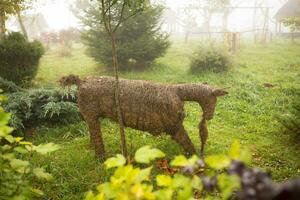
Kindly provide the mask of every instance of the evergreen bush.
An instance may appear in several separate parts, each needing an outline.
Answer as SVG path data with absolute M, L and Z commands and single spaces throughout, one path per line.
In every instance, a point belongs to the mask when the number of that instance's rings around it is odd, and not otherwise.
M 159 6 L 149 6 L 142 12 L 124 22 L 119 28 L 116 34 L 117 50 L 120 70 L 141 70 L 147 68 L 157 58 L 163 55 L 166 51 L 170 44 L 168 40 L 168 35 L 160 32 L 160 18 L 163 12 L 163 8 Z M 89 28 L 82 36 L 83 41 L 88 47 L 88 54 L 98 62 L 104 64 L 108 69 L 112 70 L 112 53 L 110 39 L 105 30 L 102 24 L 100 24 L 101 18 L 100 14 L 98 13 L 97 6 L 92 6 L 83 19 L 83 23 Z
M 4 37 L 0 42 L 0 76 L 7 80 L 12 81 L 17 84 L 20 84 L 25 81 L 29 81 L 33 79 L 36 75 L 38 69 L 39 61 L 44 53 L 44 49 L 41 43 L 37 41 L 30 42 L 26 40 L 22 34 L 14 32 Z

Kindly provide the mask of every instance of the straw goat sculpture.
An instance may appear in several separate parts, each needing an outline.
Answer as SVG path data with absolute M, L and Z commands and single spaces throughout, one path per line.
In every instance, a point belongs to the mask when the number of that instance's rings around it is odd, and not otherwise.
M 201 149 L 201 154 L 203 155 L 205 145 L 208 135 L 206 124 L 206 120 L 212 120 L 217 102 L 217 97 L 223 96 L 229 93 L 221 89 L 216 89 L 204 84 L 160 84 L 139 80 L 131 80 L 121 79 L 119 84 L 120 86 L 120 103 L 123 120 L 125 126 L 135 129 L 148 132 L 157 137 L 162 133 L 167 133 L 188 152 L 192 154 L 196 152 L 195 148 L 183 126 L 183 121 L 185 117 L 184 108 L 184 102 L 189 101 L 198 102 L 203 110 L 203 117 L 199 125 L 199 134 L 202 142 Z M 101 77 L 91 76 L 82 80 L 77 76 L 71 75 L 60 78 L 60 85 L 65 86 L 78 85 L 78 103 L 80 111 L 88 125 L 89 129 L 91 142 L 95 149 L 96 155 L 102 158 L 106 155 L 101 131 L 101 123 L 99 123 L 99 118 L 108 118 L 118 122 L 114 97 L 114 92 L 115 78 L 103 76 Z

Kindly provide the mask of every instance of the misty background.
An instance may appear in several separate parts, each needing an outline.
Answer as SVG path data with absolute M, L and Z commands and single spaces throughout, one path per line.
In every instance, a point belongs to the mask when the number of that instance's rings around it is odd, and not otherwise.
M 40 1 L 34 4 L 33 8 L 22 13 L 23 16 L 32 16 L 30 21 L 35 22 L 39 20 L 34 18 L 42 17 L 43 21 L 41 26 L 44 26 L 42 32 L 57 31 L 71 27 L 81 29 L 82 25 L 74 15 L 71 8 L 74 7 L 76 0 L 43 0 L 45 1 Z M 162 19 L 162 30 L 174 34 L 181 34 L 185 32 L 186 28 L 187 20 L 190 20 L 194 27 L 192 28 L 196 29 L 195 26 L 200 27 L 203 23 L 203 18 L 197 9 L 191 9 L 191 4 L 195 5 L 200 0 L 188 0 L 184 1 L 178 0 L 157 0 L 151 2 L 165 5 L 165 13 Z M 264 16 L 258 8 L 255 12 L 251 7 L 255 7 L 255 3 L 260 2 L 256 0 L 232 0 L 230 7 L 242 7 L 240 8 L 234 8 L 231 12 L 228 18 L 228 31 L 234 31 L 238 32 L 247 31 L 253 28 L 253 24 L 254 20 L 253 13 L 257 12 L 255 19 L 257 28 L 262 28 L 264 21 Z M 271 31 L 275 30 L 275 19 L 274 17 L 277 12 L 288 0 L 264 0 L 260 6 L 269 7 L 269 18 L 268 23 Z M 213 27 L 213 31 L 219 31 L 216 27 L 220 27 L 222 23 L 222 14 L 221 13 L 215 13 L 212 18 L 211 25 Z M 19 30 L 17 21 L 15 17 L 11 17 L 8 24 L 8 29 L 15 31 Z M 170 21 L 175 24 L 176 24 L 171 31 L 167 24 Z

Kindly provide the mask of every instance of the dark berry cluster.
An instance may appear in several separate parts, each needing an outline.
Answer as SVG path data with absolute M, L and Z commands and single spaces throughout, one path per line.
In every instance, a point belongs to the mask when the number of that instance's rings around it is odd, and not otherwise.
M 230 165 L 226 172 L 229 175 L 237 175 L 240 179 L 240 183 L 241 187 L 234 195 L 233 199 L 246 200 L 300 200 L 300 179 L 291 180 L 284 183 L 279 184 L 272 181 L 271 174 L 264 172 L 256 168 L 252 168 L 248 167 L 242 162 L 234 160 Z M 211 192 L 218 189 L 218 180 L 217 176 L 209 177 L 204 175 L 200 175 L 202 182 L 204 190 L 208 192 Z M 189 175 L 195 174 L 201 169 L 205 168 L 205 163 L 202 159 L 197 161 L 195 166 L 187 166 L 182 169 L 182 173 Z

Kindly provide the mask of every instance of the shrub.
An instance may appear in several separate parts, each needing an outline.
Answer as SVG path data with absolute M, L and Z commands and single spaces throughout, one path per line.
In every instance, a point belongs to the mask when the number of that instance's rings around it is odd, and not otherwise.
M 166 51 L 170 44 L 168 40 L 168 35 L 161 33 L 159 28 L 160 18 L 163 12 L 163 8 L 158 6 L 149 6 L 143 11 L 135 16 L 128 19 L 119 28 L 116 34 L 117 48 L 118 59 L 120 66 L 120 70 L 135 70 L 144 69 L 150 66 L 151 63 L 157 58 L 163 55 Z M 110 39 L 103 26 L 104 25 L 100 25 L 101 20 L 101 16 L 98 12 L 97 6 L 91 6 L 88 12 L 82 21 L 89 29 L 82 34 L 83 41 L 88 47 L 88 52 L 97 62 L 105 64 L 108 69 L 112 70 L 112 53 Z
M 62 30 L 58 33 L 58 37 L 61 45 L 62 44 L 64 46 L 71 48 L 72 48 L 72 43 L 75 42 L 80 42 L 80 33 L 78 29 L 74 28 L 69 28 L 67 29 Z
M 25 129 L 45 124 L 45 125 L 73 123 L 79 121 L 81 118 L 76 102 L 75 90 L 68 91 L 66 90 L 36 89 L 13 93 L 8 95 L 9 100 L 4 105 L 4 109 L 12 113 L 11 121 L 11 125 L 17 129 Z
M 4 38 L 0 41 L 0 76 L 8 80 L 17 83 L 15 84 L 20 84 L 24 81 L 29 81 L 33 79 L 36 75 L 40 58 L 41 58 L 44 53 L 44 49 L 40 42 L 36 41 L 32 42 L 27 41 L 24 36 L 19 33 L 14 32 L 10 34 Z
M 0 173 L 0 193 L 1 199 L 33 199 L 33 196 L 40 196 L 43 194 L 41 190 L 33 187 L 29 180 L 36 179 L 46 180 L 48 181 L 52 179 L 52 175 L 48 173 L 42 168 L 40 168 L 30 162 L 30 158 L 36 153 L 40 154 L 44 154 L 58 150 L 58 146 L 52 143 L 45 144 L 41 144 L 36 146 L 29 142 L 23 141 L 22 138 L 11 136 L 13 129 L 7 125 L 10 118 L 10 114 L 4 112 L 3 108 L 0 106 Z M 5 98 L 2 96 L 0 96 L 0 100 Z
M 85 200 L 94 200 L 105 199 L 109 200 L 120 199 L 171 200 L 176 199 L 180 200 L 193 199 L 236 199 L 240 200 L 251 199 L 283 199 L 288 198 L 293 199 L 299 196 L 299 183 L 300 179 L 281 184 L 274 183 L 271 179 L 270 174 L 255 168 L 247 167 L 251 159 L 249 152 L 241 150 L 239 142 L 235 141 L 231 146 L 228 155 L 216 155 L 208 156 L 203 160 L 194 155 L 190 159 L 182 155 L 176 156 L 170 163 L 165 159 L 161 159 L 158 163 L 159 168 L 158 171 L 163 171 L 164 174 L 153 175 L 152 173 L 154 166 L 150 164 L 153 160 L 165 157 L 164 153 L 157 149 L 153 149 L 148 146 L 143 147 L 136 152 L 134 159 L 130 160 L 130 163 L 126 165 L 126 159 L 121 155 L 110 158 L 104 162 L 107 169 L 115 168 L 114 172 L 109 181 L 101 184 L 97 188 L 98 193 L 96 195 L 91 191 L 86 194 Z M 146 166 L 145 168 L 136 167 L 138 166 Z M 137 166 L 134 166 L 136 162 Z
M 222 72 L 228 70 L 229 67 L 231 63 L 231 60 L 228 52 L 223 48 L 212 43 L 209 45 L 201 45 L 191 58 L 191 62 L 190 69 L 191 73 L 200 73 L 208 71 L 215 72 Z
M 60 45 L 58 49 L 58 55 L 61 57 L 71 57 L 72 55 L 72 48 L 67 46 Z
M 11 81 L 8 81 L 4 79 L 1 76 L 0 79 L 0 87 L 4 92 L 5 93 L 12 93 L 20 91 L 22 91 L 22 88 L 21 88 Z

